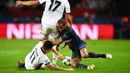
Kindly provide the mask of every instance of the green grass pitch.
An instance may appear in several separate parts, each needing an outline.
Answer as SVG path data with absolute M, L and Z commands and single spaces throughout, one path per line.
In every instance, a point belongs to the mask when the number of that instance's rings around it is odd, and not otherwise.
M 70 73 L 130 73 L 130 40 L 95 40 L 97 41 L 91 40 L 85 40 L 85 42 L 87 42 L 88 47 L 88 51 L 92 52 L 103 53 L 111 53 L 113 55 L 113 59 L 110 59 L 112 60 L 97 58 L 99 59 L 82 59 L 82 63 L 90 65 L 91 64 L 95 64 L 96 68 L 94 70 L 80 69 L 75 69 L 75 71 L 73 72 L 67 72 Z M 47 68 L 43 70 L 40 70 L 28 71 L 24 69 L 21 69 L 17 68 L 17 61 L 20 60 L 24 61 L 25 56 L 26 56 L 38 42 L 38 40 L 18 40 L 14 39 L 10 40 L 4 39 L 0 39 L 0 73 L 66 73 L 66 71 L 53 71 Z M 71 56 L 71 52 L 67 47 L 61 50 L 60 49 L 60 53 L 64 55 L 65 56 Z M 61 62 L 61 61 L 58 60 L 58 65 L 61 67 L 70 67 L 68 66 L 63 66 Z M 52 53 L 48 53 L 47 55 L 48 55 L 51 61 L 52 58 Z

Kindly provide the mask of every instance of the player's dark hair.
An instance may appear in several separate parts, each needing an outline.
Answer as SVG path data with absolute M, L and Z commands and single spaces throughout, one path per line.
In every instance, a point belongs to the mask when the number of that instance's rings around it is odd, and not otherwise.
M 43 47 L 44 49 L 48 50 L 52 49 L 53 45 L 54 46 L 53 42 L 52 42 L 48 40 L 44 42 Z
M 63 19 L 59 19 L 57 23 L 60 24 L 66 25 L 66 21 Z

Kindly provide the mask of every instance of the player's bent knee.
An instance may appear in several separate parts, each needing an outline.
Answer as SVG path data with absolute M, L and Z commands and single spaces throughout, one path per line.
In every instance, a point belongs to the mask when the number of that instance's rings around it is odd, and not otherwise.
M 81 48 L 80 52 L 81 54 L 82 59 L 83 58 L 87 58 L 88 57 L 88 53 L 86 48 Z
M 81 55 L 83 59 L 84 58 L 88 58 L 88 56 L 89 58 L 88 53 L 83 54 Z

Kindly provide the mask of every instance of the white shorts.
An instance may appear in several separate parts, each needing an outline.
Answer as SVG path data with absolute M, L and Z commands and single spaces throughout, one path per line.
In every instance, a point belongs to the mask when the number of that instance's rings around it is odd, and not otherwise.
M 51 35 L 52 38 L 55 39 L 58 37 L 59 33 L 58 33 L 56 25 L 58 20 L 61 18 L 57 17 L 53 17 L 55 16 L 49 17 L 51 16 L 46 16 L 42 18 L 42 25 L 40 33 L 43 35 Z

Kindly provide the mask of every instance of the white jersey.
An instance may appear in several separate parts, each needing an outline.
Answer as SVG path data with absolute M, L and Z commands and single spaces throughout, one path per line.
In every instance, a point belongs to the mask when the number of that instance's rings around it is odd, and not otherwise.
M 41 49 L 43 45 L 43 43 L 41 40 L 33 49 L 26 57 L 25 60 L 25 66 L 27 70 L 32 70 L 36 69 L 38 65 L 42 64 L 46 65 L 50 63 L 50 60 L 48 58 Z
M 43 19 L 45 15 L 45 18 L 47 16 L 51 16 L 52 18 L 55 17 L 56 19 L 56 17 L 60 19 L 61 18 L 62 18 L 64 10 L 64 8 L 66 13 L 70 13 L 70 6 L 68 0 L 38 0 L 41 5 L 42 3 L 46 2 L 45 9 L 43 13 L 43 17 L 42 17 Z M 50 20 L 51 20 L 51 19 L 50 18 Z
M 56 24 L 58 20 L 62 18 L 64 11 L 66 12 L 64 13 L 70 13 L 70 5 L 68 1 L 69 0 L 38 0 L 40 4 L 41 4 L 45 2 L 46 2 L 45 9 L 43 13 L 43 15 L 41 21 L 42 25 L 41 30 L 41 34 L 46 35 L 47 34 L 51 34 L 52 38 L 56 39 L 54 38 L 56 38 L 58 34 L 57 33 Z

